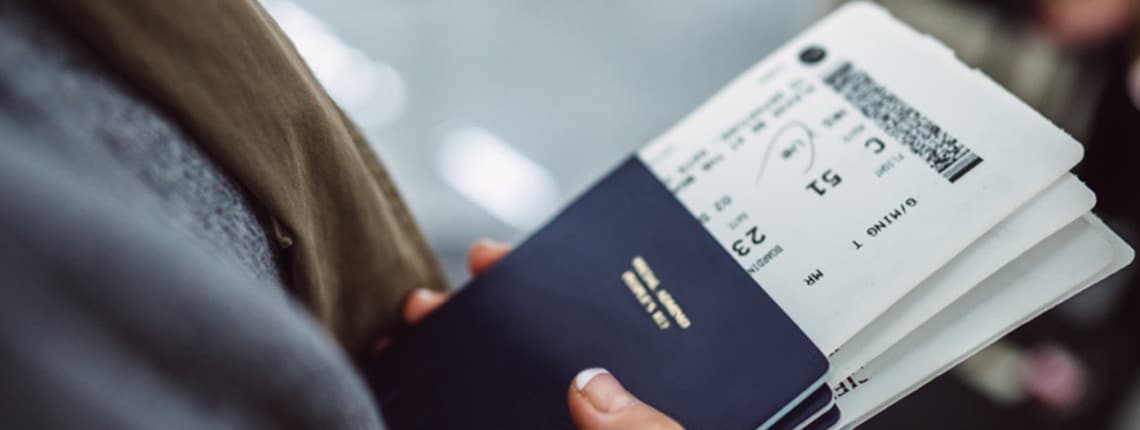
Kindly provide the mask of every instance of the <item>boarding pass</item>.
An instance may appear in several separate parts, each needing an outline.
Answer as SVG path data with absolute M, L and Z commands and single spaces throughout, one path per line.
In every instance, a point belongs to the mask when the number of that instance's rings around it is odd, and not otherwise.
M 1072 168 L 1083 154 L 1077 142 L 985 76 L 957 60 L 952 52 L 931 38 L 906 27 L 876 5 L 852 3 L 799 36 L 745 73 L 673 128 L 642 149 L 637 155 L 706 229 L 826 354 L 834 351 L 928 276 Z

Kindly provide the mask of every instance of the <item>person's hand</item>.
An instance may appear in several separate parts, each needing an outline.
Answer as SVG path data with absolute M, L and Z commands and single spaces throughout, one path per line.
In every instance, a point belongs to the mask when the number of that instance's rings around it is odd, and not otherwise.
M 571 417 L 580 430 L 614 430 L 621 429 L 644 430 L 653 429 L 657 430 L 682 429 L 680 424 L 651 406 L 639 400 L 625 389 L 616 378 L 604 369 L 594 368 L 581 371 L 575 378 L 568 391 L 568 403 Z
M 642 402 L 626 390 L 614 376 L 604 369 L 594 368 L 581 371 L 569 384 L 567 398 L 570 415 L 581 430 L 615 430 L 619 429 L 640 430 L 665 430 L 682 428 L 678 423 L 649 405 Z M 404 305 L 404 319 L 409 324 L 417 323 L 446 301 L 448 295 L 424 289 L 416 291 L 409 296 Z M 510 247 L 488 241 L 481 241 L 472 247 L 468 255 L 468 266 L 472 275 L 477 275 L 507 254 Z

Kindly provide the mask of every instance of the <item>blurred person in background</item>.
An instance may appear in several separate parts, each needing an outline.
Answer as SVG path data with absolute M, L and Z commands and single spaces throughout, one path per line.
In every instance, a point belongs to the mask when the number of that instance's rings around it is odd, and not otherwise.
M 1043 30 L 1064 45 L 1085 48 L 1092 48 L 1112 43 L 1123 38 L 1130 38 L 1123 41 L 1129 45 L 1128 87 L 1134 104 L 1140 107 L 1140 38 L 1137 32 L 1140 28 L 1140 4 L 1134 0 L 1038 0 L 1040 12 L 1037 18 Z
M 0 239 L 0 376 L 0 428 L 381 428 L 381 417 L 351 360 L 373 353 L 404 324 L 416 322 L 444 301 L 445 280 L 384 170 L 354 126 L 317 83 L 284 34 L 254 0 L 50 0 L 0 0 Z M 680 428 L 674 422 L 626 392 L 612 375 L 594 369 L 567 383 L 568 409 L 578 426 L 591 429 Z M 471 271 L 479 271 L 507 252 L 503 246 L 481 243 L 470 252 Z

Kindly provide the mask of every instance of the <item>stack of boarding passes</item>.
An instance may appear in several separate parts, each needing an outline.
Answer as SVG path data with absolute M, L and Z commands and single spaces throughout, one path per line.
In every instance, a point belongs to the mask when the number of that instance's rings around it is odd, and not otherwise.
M 832 366 L 826 379 L 833 395 L 804 412 L 812 418 L 825 417 L 832 406 L 833 416 L 802 428 L 854 427 L 1018 327 L 1129 264 L 1134 252 L 1091 211 L 1097 196 L 1069 171 L 1082 159 L 1082 145 L 978 71 L 963 64 L 937 40 L 913 30 L 871 3 L 852 3 L 838 10 L 742 75 L 686 119 L 640 152 L 640 157 L 827 356 Z

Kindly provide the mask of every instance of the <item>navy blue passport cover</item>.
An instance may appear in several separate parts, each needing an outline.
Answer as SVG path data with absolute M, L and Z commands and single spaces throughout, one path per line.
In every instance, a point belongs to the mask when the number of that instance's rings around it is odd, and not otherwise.
M 754 429 L 770 425 L 819 387 L 830 366 L 820 351 L 637 158 L 630 158 L 538 232 L 454 295 L 448 302 L 417 325 L 398 336 L 385 351 L 360 363 L 390 429 L 492 428 L 497 429 L 573 428 L 565 402 L 571 380 L 582 368 L 603 367 L 613 372 L 632 393 L 693 429 Z M 652 307 L 640 301 L 622 279 L 623 272 L 636 271 L 632 261 L 641 256 L 684 315 L 665 314 L 669 327 L 663 329 L 647 308 L 666 309 L 655 293 Z

